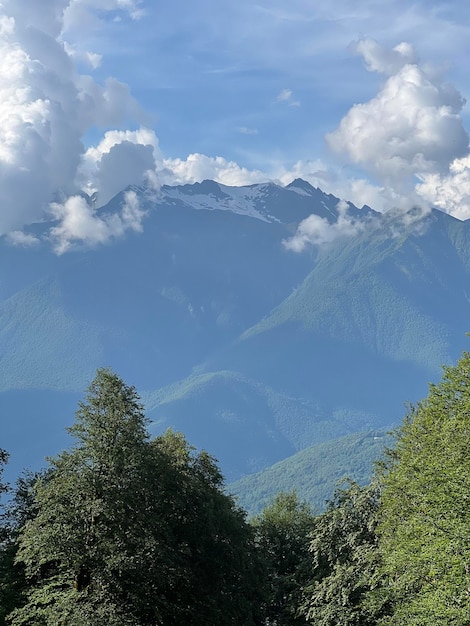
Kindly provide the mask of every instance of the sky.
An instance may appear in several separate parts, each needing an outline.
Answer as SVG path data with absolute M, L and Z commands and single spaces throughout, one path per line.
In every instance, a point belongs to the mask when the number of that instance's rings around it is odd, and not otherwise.
M 298 176 L 340 198 L 381 211 L 414 206 L 435 206 L 461 219 L 470 219 L 470 109 L 465 100 L 470 97 L 470 4 L 461 1 L 341 0 L 324 5 L 307 0 L 236 0 L 173 0 L 165 3 L 147 0 L 0 0 L 0 233 L 18 245 L 32 245 L 37 241 L 26 229 L 33 222 L 54 219 L 55 227 L 48 233 L 58 252 L 65 252 L 73 239 L 96 243 L 143 227 L 145 214 L 136 195 L 129 191 L 119 214 L 103 216 L 95 212 L 128 184 L 142 184 L 157 191 L 162 184 L 192 183 L 209 178 L 228 185 L 245 185 L 269 180 L 286 185 Z M 84 192 L 97 198 L 93 205 L 86 201 Z

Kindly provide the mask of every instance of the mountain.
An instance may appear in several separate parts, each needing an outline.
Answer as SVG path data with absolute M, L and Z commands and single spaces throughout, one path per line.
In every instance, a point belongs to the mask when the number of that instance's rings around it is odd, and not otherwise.
M 12 246 L 5 237 L 0 240 L 0 412 L 3 424 L 0 445 L 13 453 L 11 472 L 27 465 L 38 467 L 44 454 L 53 454 L 69 443 L 63 428 L 72 422 L 74 406 L 98 367 L 110 365 L 142 394 L 154 434 L 170 426 L 184 431 L 191 442 L 217 456 L 229 481 L 264 469 L 307 448 L 366 431 L 387 428 L 402 419 L 405 404 L 426 395 L 427 383 L 439 379 L 441 364 L 454 361 L 465 346 L 464 334 L 469 328 L 470 225 L 436 211 L 424 215 L 395 213 L 382 216 L 366 206 L 360 209 L 297 180 L 284 188 L 272 183 L 235 188 L 208 181 L 198 184 L 162 188 L 157 195 L 133 188 L 147 212 L 143 233 L 133 233 L 114 243 L 91 249 L 77 249 L 57 257 L 46 243 L 25 249 Z M 335 234 L 324 243 L 297 253 L 283 244 L 295 234 L 300 223 L 312 214 Z M 119 210 L 125 191 L 100 210 L 104 215 Z M 337 227 L 346 213 L 354 228 L 343 232 Z M 41 224 L 36 232 L 48 233 L 49 224 Z
M 300 500 L 309 502 L 315 511 L 322 511 L 327 500 L 331 500 L 335 489 L 343 481 L 353 479 L 361 485 L 369 483 L 372 465 L 382 458 L 384 449 L 393 445 L 393 438 L 384 431 L 370 431 L 363 433 L 356 433 L 311 446 L 275 464 L 260 472 L 246 476 L 228 485 L 227 489 L 250 515 L 256 515 L 273 500 L 280 491 L 289 492 L 294 487 Z

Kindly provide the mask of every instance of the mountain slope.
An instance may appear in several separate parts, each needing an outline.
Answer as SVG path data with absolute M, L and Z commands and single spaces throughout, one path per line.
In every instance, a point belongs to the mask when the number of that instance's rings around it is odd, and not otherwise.
M 385 447 L 392 445 L 393 438 L 382 431 L 372 431 L 364 433 L 357 433 L 311 446 L 261 472 L 241 478 L 227 486 L 227 491 L 236 497 L 239 504 L 253 516 L 269 504 L 280 491 L 290 491 L 295 490 L 300 499 L 309 502 L 316 511 L 321 512 L 325 507 L 326 501 L 331 498 L 336 487 L 343 479 L 350 478 L 363 485 L 368 483 L 371 477 L 374 463 L 380 459 Z
M 349 434 L 388 426 L 402 419 L 405 403 L 425 396 L 428 382 L 439 378 L 441 363 L 452 362 L 461 351 L 470 318 L 470 225 L 435 211 L 424 219 L 412 214 L 380 216 L 367 207 L 359 209 L 349 204 L 348 215 L 362 225 L 355 232 L 296 254 L 282 244 L 296 233 L 299 223 L 312 213 L 334 228 L 345 209 L 339 200 L 299 180 L 284 188 L 271 184 L 232 188 L 209 181 L 195 185 L 162 188 L 160 195 L 150 198 L 144 190 L 134 189 L 147 211 L 144 232 L 93 250 L 77 250 L 56 258 L 44 245 L 21 251 L 0 239 L 0 404 L 11 441 L 19 441 L 37 429 L 36 414 L 48 436 L 37 450 L 35 465 L 43 454 L 53 454 L 64 438 L 54 430 L 72 421 L 53 396 L 69 398 L 86 387 L 96 367 L 109 365 L 145 395 L 155 434 L 169 426 L 184 429 L 191 441 L 219 457 L 223 472 L 231 479 L 261 469 L 308 447 Z M 11 394 L 25 392 L 21 423 L 10 417 Z M 102 212 L 118 210 L 124 196 L 120 193 Z M 39 396 L 51 412 L 36 410 Z M 41 224 L 36 232 L 47 233 L 48 225 Z
M 403 418 L 405 403 L 417 401 L 426 394 L 428 383 L 439 379 L 441 364 L 453 362 L 465 345 L 464 335 L 470 325 L 470 306 L 467 296 L 470 280 L 467 251 L 470 247 L 470 225 L 435 211 L 421 222 L 405 225 L 400 216 L 386 216 L 354 237 L 340 239 L 320 249 L 312 270 L 302 283 L 275 309 L 228 346 L 224 347 L 196 369 L 196 373 L 232 371 L 282 395 L 300 399 L 321 415 L 324 429 L 332 432 L 341 420 L 344 430 L 335 435 L 394 425 Z M 204 426 L 207 414 L 194 404 L 193 419 Z M 166 408 L 167 415 L 180 415 L 178 406 L 169 402 Z M 311 438 L 302 445 L 312 445 L 323 440 L 312 430 Z M 294 420 L 299 433 L 311 417 Z
M 332 439 L 353 431 L 354 427 L 346 423 L 343 415 L 325 416 L 318 404 L 280 393 L 271 388 L 237 373 L 228 371 L 221 371 L 193 376 L 155 392 L 143 395 L 154 432 L 160 432 L 170 426 L 185 433 L 196 447 L 204 447 L 223 462 L 226 478 L 230 480 L 251 472 L 257 471 L 308 446 L 312 443 Z
M 2 343 L 3 379 L 0 371 L 0 389 L 54 387 L 61 390 L 77 388 L 76 376 L 64 372 L 60 383 L 49 372 L 63 360 L 64 349 L 72 355 L 77 347 L 88 356 L 82 360 L 82 375 L 77 383 L 83 388 L 96 365 L 111 363 L 139 386 L 150 387 L 163 385 L 190 372 L 192 367 L 219 346 L 230 341 L 278 304 L 308 272 L 312 263 L 310 258 L 288 257 L 280 242 L 291 230 L 277 221 L 261 220 L 227 210 L 195 210 L 181 203 L 172 204 L 164 197 L 151 208 L 144 234 L 131 236 L 115 245 L 56 257 L 37 248 L 22 251 L 31 268 L 29 284 L 25 270 L 17 279 L 19 287 L 15 292 L 8 274 L 4 271 L 4 296 L 0 301 L 3 328 L 8 328 L 8 340 Z M 22 376 L 11 364 L 22 353 L 29 354 L 37 364 L 38 378 Z M 5 268 L 12 266 L 18 257 L 18 250 L 10 247 L 4 239 L 0 248 Z M 50 340 L 50 327 L 55 325 L 54 314 L 59 318 L 55 349 Z M 79 329 L 87 329 L 88 345 L 82 345 Z

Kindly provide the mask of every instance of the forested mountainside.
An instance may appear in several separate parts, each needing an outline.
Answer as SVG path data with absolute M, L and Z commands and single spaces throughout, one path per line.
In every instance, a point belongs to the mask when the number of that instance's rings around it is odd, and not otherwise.
M 163 188 L 156 198 L 137 188 L 132 189 L 147 212 L 145 229 L 111 245 L 54 255 L 44 241 L 27 249 L 15 247 L 5 239 L 0 240 L 0 410 L 8 426 L 1 444 L 11 452 L 11 473 L 28 464 L 37 469 L 45 455 L 70 444 L 63 433 L 79 394 L 92 378 L 97 367 L 109 365 L 139 388 L 149 416 L 152 436 L 162 433 L 170 426 L 185 433 L 197 447 L 212 450 L 229 482 L 263 470 L 307 448 L 358 434 L 388 429 L 403 418 L 406 403 L 425 395 L 428 383 L 439 379 L 441 364 L 455 362 L 469 328 L 469 224 L 434 210 L 427 215 L 395 213 L 382 216 L 365 206 L 361 210 L 298 180 L 285 188 L 272 184 L 233 188 L 206 181 L 201 184 Z M 303 249 L 289 245 L 312 214 L 328 236 Z M 110 214 L 122 203 L 122 193 L 101 210 Z M 41 223 L 31 229 L 37 235 L 48 229 Z M 346 217 L 355 228 L 340 230 Z
M 280 493 L 251 520 L 224 489 L 224 480 L 213 457 L 192 447 L 181 433 L 170 431 L 151 439 L 144 411 L 137 392 L 109 369 L 99 369 L 69 430 L 74 445 L 52 458 L 41 472 L 23 474 L 12 488 L 2 478 L 9 453 L 0 449 L 0 496 L 11 491 L 9 502 L 0 501 L 0 624 L 55 626 L 61 624 L 104 626 L 151 626 L 189 623 L 202 626 L 245 625 L 377 626 L 467 624 L 470 607 L 468 562 L 470 523 L 467 498 L 470 482 L 468 447 L 470 392 L 470 353 L 464 353 L 456 366 L 446 368 L 441 382 L 431 386 L 427 397 L 410 409 L 368 486 L 347 480 L 335 488 L 323 512 L 315 512 L 293 492 Z
M 300 500 L 307 502 L 316 513 L 324 510 L 327 501 L 331 499 L 337 485 L 353 476 L 358 484 L 365 485 L 369 482 L 374 464 L 380 461 L 384 454 L 384 450 L 392 446 L 394 439 L 390 433 L 378 430 L 362 433 L 355 433 L 320 443 L 306 448 L 258 473 L 245 476 L 227 486 L 227 490 L 249 514 L 258 514 L 274 500 L 279 492 L 289 492 L 294 489 Z

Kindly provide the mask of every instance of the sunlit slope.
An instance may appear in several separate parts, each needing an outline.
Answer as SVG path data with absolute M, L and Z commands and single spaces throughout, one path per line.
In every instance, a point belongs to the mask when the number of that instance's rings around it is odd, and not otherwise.
M 276 495 L 280 491 L 296 491 L 300 499 L 308 501 L 317 512 L 323 510 L 327 500 L 331 498 L 335 488 L 342 479 L 350 478 L 361 484 L 366 484 L 371 478 L 374 462 L 382 457 L 384 448 L 391 445 L 393 439 L 383 431 L 369 431 L 345 436 L 333 441 L 323 442 L 307 448 L 261 472 L 244 477 L 228 486 L 226 490 L 236 496 L 239 504 L 251 514 L 259 513 Z
M 207 364 L 212 371 L 218 367 L 242 372 L 287 393 L 312 398 L 326 406 L 372 411 L 385 420 L 399 419 L 404 401 L 418 399 L 426 390 L 426 383 L 440 376 L 440 365 L 453 361 L 465 345 L 465 333 L 470 327 L 468 250 L 470 246 L 469 225 L 436 212 L 429 219 L 424 231 L 408 230 L 392 235 L 396 229 L 392 223 L 365 232 L 355 238 L 340 240 L 321 250 L 313 270 L 298 288 L 269 315 L 247 331 L 226 351 Z
M 393 223 L 385 222 L 384 226 L 369 230 L 354 238 L 342 239 L 320 251 L 315 267 L 299 288 L 268 316 L 244 334 L 240 343 L 286 324 L 295 324 L 307 333 L 315 333 L 323 337 L 363 346 L 372 352 L 397 361 L 408 361 L 432 370 L 444 360 L 451 356 L 452 342 L 470 320 L 470 306 L 467 294 L 469 285 L 468 252 L 470 245 L 470 230 L 467 224 L 436 212 L 423 227 L 424 233 L 412 230 L 394 234 Z

